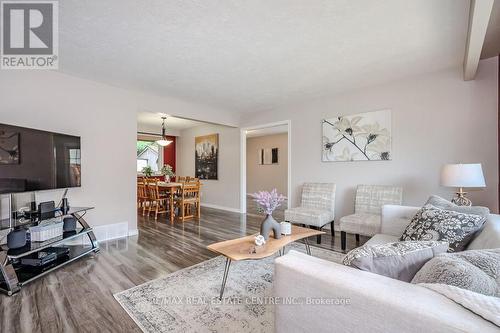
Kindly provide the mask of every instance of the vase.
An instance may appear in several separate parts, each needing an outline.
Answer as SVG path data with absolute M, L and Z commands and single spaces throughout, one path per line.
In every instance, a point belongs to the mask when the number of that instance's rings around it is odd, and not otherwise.
M 164 176 L 164 180 L 166 183 L 170 183 L 170 176 L 166 175 Z
M 267 214 L 265 218 L 261 224 L 260 231 L 260 233 L 264 238 L 267 241 L 269 237 L 269 234 L 272 229 L 273 232 L 273 236 L 275 239 L 279 239 L 281 237 L 281 233 L 280 224 L 273 218 L 271 214 Z

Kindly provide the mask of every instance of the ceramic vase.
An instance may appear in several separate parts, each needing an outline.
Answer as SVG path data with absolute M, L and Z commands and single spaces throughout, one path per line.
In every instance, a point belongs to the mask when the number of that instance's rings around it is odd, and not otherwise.
M 281 228 L 279 223 L 273 218 L 271 214 L 267 214 L 265 218 L 261 224 L 260 230 L 260 234 L 263 236 L 266 241 L 268 240 L 270 231 L 272 230 L 273 232 L 273 237 L 278 240 L 281 236 Z

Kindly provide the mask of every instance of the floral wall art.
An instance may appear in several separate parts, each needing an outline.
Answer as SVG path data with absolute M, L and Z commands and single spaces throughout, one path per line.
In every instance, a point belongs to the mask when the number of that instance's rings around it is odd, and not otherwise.
M 356 161 L 387 160 L 391 159 L 391 110 L 377 111 L 357 114 L 328 119 L 324 119 L 322 125 L 323 132 L 322 153 L 322 161 Z

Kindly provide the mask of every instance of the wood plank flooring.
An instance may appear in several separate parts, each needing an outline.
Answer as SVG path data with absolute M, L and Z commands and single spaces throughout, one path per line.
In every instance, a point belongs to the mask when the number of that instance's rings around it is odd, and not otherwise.
M 0 332 L 140 332 L 138 327 L 115 300 L 113 294 L 216 256 L 205 248 L 208 244 L 257 232 L 262 218 L 254 215 L 247 216 L 203 207 L 201 221 L 187 221 L 183 224 L 178 222 L 171 226 L 164 218 L 155 223 L 153 219 L 138 216 L 139 236 L 100 243 L 101 252 L 70 264 L 26 286 L 18 293 L 11 297 L 0 295 Z M 328 234 L 323 236 L 321 247 L 339 250 L 340 244 L 339 232 L 334 241 Z M 355 246 L 354 236 L 348 238 L 348 248 Z

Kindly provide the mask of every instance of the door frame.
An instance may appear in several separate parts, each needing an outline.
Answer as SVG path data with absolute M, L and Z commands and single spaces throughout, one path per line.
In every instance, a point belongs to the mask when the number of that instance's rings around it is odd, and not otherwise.
M 292 170 L 291 165 L 292 158 L 291 143 L 291 120 L 280 121 L 247 127 L 245 127 L 240 129 L 240 200 L 240 210 L 244 215 L 247 211 L 247 195 L 246 191 L 247 187 L 247 170 L 246 166 L 247 158 L 246 159 L 247 151 L 247 131 L 255 130 L 279 126 L 283 125 L 287 125 L 288 164 L 287 169 L 287 208 L 290 208 L 291 184 L 291 174 Z

